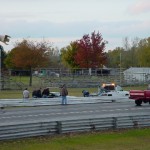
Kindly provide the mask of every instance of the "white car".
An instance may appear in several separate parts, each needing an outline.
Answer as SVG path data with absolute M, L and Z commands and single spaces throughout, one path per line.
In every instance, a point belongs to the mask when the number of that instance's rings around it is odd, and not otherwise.
M 121 86 L 117 85 L 116 85 L 113 83 L 109 84 L 102 84 L 102 86 L 98 87 L 98 93 L 94 93 L 89 95 L 92 96 L 114 96 L 117 97 L 115 96 L 120 97 L 129 97 L 129 91 L 124 91 Z

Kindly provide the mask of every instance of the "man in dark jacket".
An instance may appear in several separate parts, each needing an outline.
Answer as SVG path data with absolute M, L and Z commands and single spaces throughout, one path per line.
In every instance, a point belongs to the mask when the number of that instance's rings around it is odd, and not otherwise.
M 36 94 L 37 96 L 37 98 L 41 98 L 42 96 L 41 92 L 41 88 L 39 89 L 38 89 Z
M 62 98 L 62 105 L 66 105 L 67 103 L 67 99 L 68 91 L 65 84 L 61 87 L 61 93 L 60 91 Z
M 43 98 L 48 98 L 50 93 L 49 88 L 47 88 L 43 90 L 42 95 Z
M 37 90 L 35 90 L 37 89 L 33 90 L 32 95 L 33 98 L 37 98 Z

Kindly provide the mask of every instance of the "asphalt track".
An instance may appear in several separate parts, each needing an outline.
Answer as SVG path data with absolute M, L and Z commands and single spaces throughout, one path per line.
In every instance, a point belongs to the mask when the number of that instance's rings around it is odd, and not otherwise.
M 56 99 L 52 99 L 48 101 L 48 99 L 36 100 L 34 100 L 38 103 L 38 106 L 34 101 L 34 106 L 33 103 L 34 99 L 29 101 L 31 102 L 23 102 L 19 100 L 14 101 L 14 102 L 7 100 L 6 99 L 5 105 L 2 99 L 0 105 L 5 107 L 1 107 L 0 114 L 0 125 L 6 124 L 17 123 L 22 123 L 32 121 L 47 121 L 45 120 L 56 121 L 66 120 L 83 119 L 97 117 L 111 117 L 116 116 L 114 117 L 123 116 L 144 115 L 150 115 L 150 106 L 148 103 L 144 104 L 141 105 L 143 106 L 136 106 L 133 100 L 125 99 L 115 99 L 117 100 L 111 99 L 101 99 L 97 100 L 91 99 L 83 99 L 78 100 L 74 97 L 75 98 L 71 97 L 73 98 L 68 99 L 68 105 L 61 105 L 61 101 L 60 98 Z M 21 107 L 15 106 L 16 105 L 11 105 L 9 104 L 14 104 L 13 103 L 17 105 L 19 103 Z M 44 103 L 42 106 L 42 102 Z M 32 102 L 32 105 L 28 105 L 31 104 Z

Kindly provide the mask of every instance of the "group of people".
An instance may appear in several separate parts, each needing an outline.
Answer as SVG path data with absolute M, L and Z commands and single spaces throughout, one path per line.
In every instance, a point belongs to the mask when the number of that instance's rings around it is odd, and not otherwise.
M 45 88 L 42 92 L 41 89 L 41 88 L 37 90 L 34 90 L 32 93 L 32 97 L 35 98 L 48 98 L 50 93 L 49 88 Z
M 50 92 L 49 88 L 45 88 L 41 93 L 41 88 L 37 90 L 34 90 L 32 93 L 32 97 L 35 98 L 43 98 L 41 97 L 45 98 L 48 98 L 50 93 Z M 61 86 L 60 89 L 60 94 L 62 98 L 62 103 L 60 104 L 64 105 L 67 105 L 67 99 L 68 91 L 65 84 Z M 23 92 L 23 98 L 24 100 L 28 100 L 30 96 L 30 93 L 26 87 L 25 90 Z
M 49 98 L 48 97 L 50 93 L 49 88 L 45 88 L 42 92 L 41 89 L 41 88 L 37 90 L 34 90 L 32 93 L 32 97 L 35 98 L 43 98 L 41 97 L 45 98 Z M 23 98 L 25 99 L 29 99 L 30 95 L 30 93 L 26 87 L 25 90 L 23 92 Z

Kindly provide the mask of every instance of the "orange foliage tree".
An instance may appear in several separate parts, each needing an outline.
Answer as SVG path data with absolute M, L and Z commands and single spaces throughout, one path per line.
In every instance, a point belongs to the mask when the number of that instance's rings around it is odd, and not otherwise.
M 44 67 L 48 66 L 50 61 L 49 59 L 48 50 L 50 47 L 49 48 L 48 43 L 44 42 L 39 43 L 35 43 L 31 41 L 24 40 L 21 42 L 16 44 L 15 48 L 14 48 L 9 52 L 5 61 L 6 66 L 9 68 L 16 68 L 25 69 L 30 71 L 30 80 L 29 84 L 31 87 L 32 83 L 32 69 L 39 67 Z

